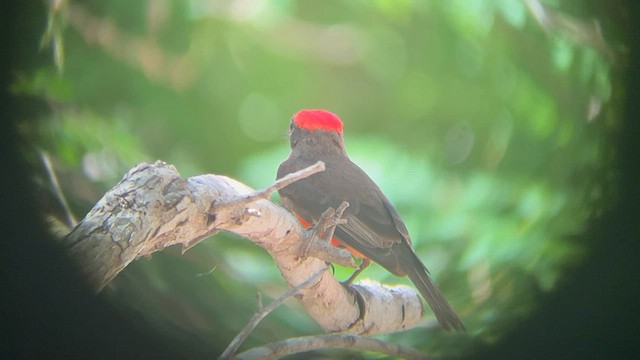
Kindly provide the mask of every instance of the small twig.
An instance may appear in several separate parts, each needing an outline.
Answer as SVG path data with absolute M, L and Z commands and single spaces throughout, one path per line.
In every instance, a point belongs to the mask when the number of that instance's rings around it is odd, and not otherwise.
M 197 277 L 208 276 L 212 274 L 217 268 L 217 264 L 215 267 L 214 265 L 212 269 L 208 271 L 203 273 L 198 273 L 194 275 Z
M 261 292 L 257 292 L 256 297 L 256 305 L 257 311 L 262 311 L 264 307 L 263 305 L 262 296 Z
M 343 201 L 339 207 L 335 210 L 335 213 L 333 218 L 333 222 L 329 225 L 328 231 L 326 231 L 325 237 L 330 241 L 334 234 L 336 226 L 345 223 L 347 223 L 347 220 L 341 218 L 345 210 L 349 207 L 349 203 L 345 201 Z
M 258 293 L 258 308 L 250 320 L 231 342 L 219 358 L 220 359 L 227 359 L 232 356 L 264 317 L 265 317 L 279 306 L 286 300 L 297 293 L 298 291 L 307 287 L 317 280 L 317 279 L 323 272 L 327 270 L 326 266 L 300 284 L 290 289 L 279 298 L 267 305 L 263 307 L 260 293 Z
M 70 229 L 74 229 L 77 224 L 77 220 L 72 213 L 68 204 L 65 198 L 61 189 L 54 170 L 50 159 L 48 155 L 45 151 L 41 151 L 40 154 L 43 163 L 49 178 L 53 186 L 54 192 L 58 200 L 61 204 L 65 213 L 68 225 Z
M 265 346 L 248 350 L 236 356 L 237 359 L 279 359 L 288 355 L 320 349 L 341 348 L 357 349 L 381 353 L 391 356 L 412 360 L 432 360 L 436 358 L 423 354 L 411 348 L 401 346 L 381 340 L 362 336 L 343 334 L 329 334 L 327 335 L 322 335 L 294 338 L 280 342 L 269 344 Z
M 308 256 L 309 250 L 314 243 L 322 239 L 322 234 L 324 233 L 330 218 L 333 218 L 335 215 L 335 209 L 328 207 L 322 214 L 320 218 L 316 224 L 312 227 L 309 233 L 307 241 L 303 242 L 303 245 L 300 250 L 300 255 L 304 257 Z
M 268 199 L 272 193 L 281 189 L 295 182 L 308 177 L 312 175 L 325 170 L 325 165 L 323 161 L 319 161 L 313 165 L 293 173 L 291 173 L 279 179 L 272 185 L 262 190 L 256 191 L 229 201 L 217 204 L 213 204 L 209 210 L 209 213 L 213 214 L 218 211 L 231 207 L 240 207 L 258 200 Z
M 322 214 L 319 220 L 310 231 L 308 238 L 303 244 L 299 251 L 301 256 L 305 257 L 309 256 L 314 257 L 327 262 L 333 263 L 352 268 L 357 268 L 352 256 L 348 251 L 331 245 L 331 239 L 333 236 L 336 226 L 348 222 L 341 218 L 345 210 L 349 206 L 349 202 L 343 202 L 336 210 L 329 208 Z

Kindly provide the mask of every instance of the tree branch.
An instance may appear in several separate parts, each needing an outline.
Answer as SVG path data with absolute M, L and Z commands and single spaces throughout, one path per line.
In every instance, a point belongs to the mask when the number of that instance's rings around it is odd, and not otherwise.
M 54 193 L 61 205 L 64 211 L 66 218 L 68 227 L 71 228 L 75 227 L 77 225 L 77 221 L 72 212 L 61 189 L 59 183 L 49 156 L 45 151 L 40 151 L 40 156 L 48 176 L 53 188 Z
M 278 182 L 261 193 L 225 176 L 205 175 L 182 179 L 174 167 L 159 161 L 154 164 L 140 164 L 129 171 L 122 180 L 103 196 L 94 207 L 63 241 L 69 255 L 85 275 L 88 282 L 96 291 L 100 291 L 128 264 L 141 256 L 147 256 L 168 246 L 180 244 L 186 249 L 218 231 L 228 231 L 250 240 L 264 248 L 272 257 L 285 281 L 293 287 L 307 280 L 311 274 L 321 273 L 313 285 L 299 290 L 296 296 L 309 315 L 326 331 L 337 331 L 358 334 L 386 333 L 410 328 L 420 320 L 423 310 L 421 300 L 415 289 L 405 286 L 387 286 L 364 280 L 344 288 L 326 268 L 325 261 L 312 256 L 301 256 L 299 249 L 308 243 L 311 231 L 303 229 L 294 216 L 283 208 L 266 199 L 264 194 L 290 180 Z M 330 256 L 324 254 L 316 254 L 322 259 Z M 292 179 L 299 175 L 293 175 L 285 179 Z
M 279 179 L 272 185 L 265 189 L 227 201 L 221 203 L 217 205 L 213 202 L 209 213 L 214 214 L 218 211 L 231 207 L 235 207 L 244 206 L 255 201 L 269 198 L 272 193 L 281 189 L 297 181 L 308 177 L 312 175 L 325 170 L 325 164 L 321 161 L 319 161 L 313 165 L 293 173 L 287 175 Z
M 265 307 L 262 306 L 262 303 L 260 293 L 258 293 L 258 308 L 250 320 L 231 342 L 219 358 L 222 359 L 226 359 L 233 355 L 259 323 L 263 319 L 270 313 L 282 304 L 289 298 L 294 295 L 300 290 L 310 285 L 317 280 L 317 278 L 327 269 L 325 267 L 313 275 L 308 279 L 302 283 L 290 289 L 277 299 Z
M 377 339 L 353 335 L 343 334 L 332 334 L 328 335 L 324 335 L 294 338 L 260 347 L 249 350 L 237 355 L 236 359 L 250 360 L 257 359 L 279 359 L 285 356 L 308 351 L 323 349 L 334 348 L 357 349 L 376 352 L 405 359 L 416 360 L 426 360 L 435 358 L 422 354 L 410 348 L 404 347 Z

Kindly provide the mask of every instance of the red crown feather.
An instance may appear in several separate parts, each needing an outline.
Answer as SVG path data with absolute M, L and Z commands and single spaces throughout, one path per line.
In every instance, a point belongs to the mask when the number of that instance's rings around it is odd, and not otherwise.
M 343 123 L 337 115 L 328 111 L 320 109 L 307 109 L 297 112 L 293 117 L 293 121 L 299 128 L 311 131 L 318 130 L 331 131 L 335 131 L 342 134 L 343 130 Z

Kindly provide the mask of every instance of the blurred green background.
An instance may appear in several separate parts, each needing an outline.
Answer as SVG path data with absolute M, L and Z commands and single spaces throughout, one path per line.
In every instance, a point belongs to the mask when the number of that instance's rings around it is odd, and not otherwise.
M 174 164 L 184 177 L 208 173 L 228 175 L 258 189 L 271 183 L 289 150 L 286 136 L 291 115 L 302 108 L 325 108 L 338 114 L 345 122 L 345 141 L 350 156 L 375 179 L 404 217 L 418 253 L 467 326 L 467 334 L 445 334 L 428 311 L 420 328 L 380 337 L 442 356 L 470 353 L 478 344 L 494 343 L 533 311 L 542 295 L 551 291 L 589 250 L 580 235 L 616 196 L 609 184 L 616 178 L 609 161 L 615 156 L 609 143 L 619 126 L 624 96 L 626 16 L 622 10 L 592 1 L 478 0 L 424 1 L 303 1 L 283 0 L 167 1 L 55 1 L 48 2 L 49 21 L 43 23 L 42 54 L 47 59 L 36 71 L 17 71 L 12 91 L 41 98 L 48 104 L 50 115 L 20 124 L 23 135 L 33 142 L 24 152 L 36 168 L 42 168 L 40 154 L 47 152 L 74 215 L 80 219 L 134 164 L 159 159 Z M 287 289 L 269 255 L 250 241 L 221 233 L 181 255 L 176 247 L 132 263 L 102 294 L 125 312 L 194 347 L 194 354 L 218 354 L 253 315 L 257 290 L 269 301 Z M 243 348 L 322 331 L 292 299 L 262 322 Z M 66 220 L 49 179 L 41 170 L 36 177 L 43 190 L 43 214 L 55 224 Z M 372 265 L 362 276 L 388 283 L 410 283 Z M 354 353 L 325 352 L 316 355 L 334 358 Z M 346 278 L 351 270 L 336 268 L 336 277 Z

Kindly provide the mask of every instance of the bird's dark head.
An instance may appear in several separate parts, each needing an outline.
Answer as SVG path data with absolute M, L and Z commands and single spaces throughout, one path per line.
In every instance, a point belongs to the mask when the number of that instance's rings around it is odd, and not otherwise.
M 334 113 L 325 110 L 317 109 L 306 109 L 300 111 L 293 115 L 291 122 L 289 135 L 292 151 L 307 155 L 310 154 L 316 154 L 319 156 L 337 154 L 345 154 L 343 139 L 343 124 L 340 118 Z

